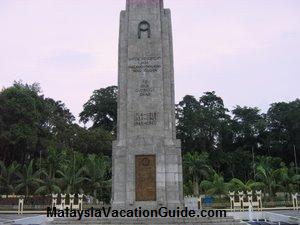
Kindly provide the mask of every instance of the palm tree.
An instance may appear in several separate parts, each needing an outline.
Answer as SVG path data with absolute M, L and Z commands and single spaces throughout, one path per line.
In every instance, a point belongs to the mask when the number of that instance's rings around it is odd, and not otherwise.
M 283 181 L 285 178 L 286 168 L 284 164 L 281 160 L 282 159 L 275 157 L 271 157 L 262 156 L 258 157 L 259 161 L 256 167 L 256 174 L 255 178 L 256 178 L 263 183 L 264 183 L 266 193 L 269 193 L 269 197 L 272 198 L 276 192 L 276 191 L 280 189 L 284 189 L 283 185 Z
M 259 164 L 256 169 L 257 171 L 256 177 L 264 183 L 267 191 L 269 193 L 270 197 L 274 196 L 274 194 L 279 187 L 280 189 L 280 183 L 277 182 L 279 176 L 281 172 L 280 170 L 282 169 L 278 168 L 280 169 L 274 169 L 269 166 L 265 164 Z
M 84 176 L 85 169 L 84 167 L 77 169 L 72 166 L 74 165 L 69 165 L 72 163 L 68 163 L 68 164 L 62 166 L 62 170 L 60 170 L 56 173 L 60 176 L 58 179 L 58 181 L 61 187 L 64 187 L 64 191 L 69 194 L 72 193 L 78 192 L 83 182 L 84 181 L 88 179 L 85 177 Z
M 295 172 L 293 168 L 288 169 L 287 167 L 283 166 L 279 169 L 278 174 L 278 175 L 282 189 L 285 193 L 289 193 L 290 194 L 294 192 L 298 192 L 299 191 L 300 183 L 300 176 L 299 174 L 295 174 Z
M 299 174 L 295 174 L 290 177 L 289 178 L 289 185 L 288 190 L 291 192 L 298 192 L 299 194 L 300 188 L 300 176 Z
M 88 176 L 88 180 L 89 186 L 93 193 L 94 198 L 96 199 L 98 190 L 102 193 L 107 192 L 110 185 L 111 181 L 107 176 L 111 167 L 110 168 L 109 158 L 106 156 L 101 156 L 97 157 L 96 155 L 92 154 L 93 155 L 88 155 L 85 166 L 86 172 Z
M 57 193 L 61 193 L 61 190 L 58 184 L 58 179 L 54 177 L 52 177 L 45 171 L 43 171 L 41 172 L 42 178 L 40 181 L 39 186 L 36 190 L 35 193 L 38 194 L 42 194 Z
M 229 188 L 232 189 L 236 191 L 249 191 L 257 189 L 262 189 L 260 188 L 264 186 L 265 185 L 261 182 L 257 182 L 251 179 L 244 183 L 242 180 L 235 178 L 233 178 L 229 183 Z
M 60 169 L 61 165 L 65 164 L 66 162 L 66 157 L 64 153 L 60 152 L 57 150 L 53 148 L 49 148 L 47 154 L 47 160 L 44 162 L 46 162 L 47 174 L 52 178 L 54 178 L 58 170 Z
M 221 198 L 222 194 L 227 194 L 229 185 L 224 180 L 223 176 L 219 175 L 220 174 L 215 173 L 212 178 L 211 180 L 204 180 L 200 183 L 200 187 L 204 190 L 206 194 L 213 195 L 219 195 L 219 201 Z
M 16 190 L 19 191 L 25 190 L 26 197 L 27 195 L 28 197 L 31 188 L 36 187 L 34 188 L 38 187 L 38 186 L 41 181 L 39 178 L 40 172 L 39 170 L 34 172 L 33 164 L 33 160 L 31 160 L 29 164 L 23 166 L 22 171 L 18 171 L 17 173 L 18 179 L 17 183 L 19 184 L 16 186 Z
M 186 175 L 191 176 L 193 187 L 193 195 L 198 197 L 199 193 L 199 180 L 209 176 L 209 175 L 212 170 L 210 166 L 208 164 L 208 155 L 209 154 L 205 153 L 200 154 L 199 152 L 188 152 L 183 156 L 183 160 L 184 172 Z
M 15 193 L 16 191 L 15 185 L 15 181 L 14 179 L 19 169 L 20 165 L 15 161 L 13 161 L 7 168 L 2 160 L 1 162 L 0 160 L 0 166 L 1 170 L 0 177 L 0 182 L 1 186 L 0 191 L 3 193 L 9 194 L 10 193 Z

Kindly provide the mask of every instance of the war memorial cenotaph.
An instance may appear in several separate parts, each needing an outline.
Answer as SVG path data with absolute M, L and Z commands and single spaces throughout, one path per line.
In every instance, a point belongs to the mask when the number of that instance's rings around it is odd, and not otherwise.
M 165 208 L 169 210 L 178 210 L 184 207 L 183 196 L 182 163 L 180 140 L 176 139 L 174 91 L 174 82 L 173 59 L 171 21 L 170 10 L 163 8 L 163 0 L 126 0 L 126 10 L 121 11 L 120 20 L 119 48 L 118 95 L 118 111 L 117 140 L 113 142 L 112 159 L 112 209 L 122 211 L 136 209 L 154 209 Z M 138 218 L 117 218 L 110 216 L 101 218 L 84 218 L 83 221 L 76 219 L 54 219 L 50 224 L 60 225 L 65 224 L 150 224 L 194 224 L 198 225 L 208 224 L 215 225 L 219 224 L 228 225 L 242 224 L 231 217 L 223 218 L 178 217 L 174 218 Z
M 113 142 L 112 157 L 113 161 L 112 180 L 112 207 L 117 208 L 130 208 L 140 206 L 148 208 L 157 208 L 163 206 L 174 208 L 183 204 L 181 141 L 176 138 L 174 92 L 174 77 L 171 20 L 170 9 L 163 9 L 163 0 L 126 0 L 126 10 L 121 11 L 120 20 L 118 86 L 119 90 L 118 103 L 118 119 L 117 140 Z

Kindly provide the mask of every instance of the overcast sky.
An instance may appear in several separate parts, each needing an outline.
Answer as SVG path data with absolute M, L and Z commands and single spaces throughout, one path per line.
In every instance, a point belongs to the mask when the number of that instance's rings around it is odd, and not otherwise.
M 237 105 L 257 106 L 266 112 L 271 102 L 290 101 L 300 98 L 300 0 L 165 0 L 165 7 L 171 9 L 172 15 L 174 45 L 175 81 L 176 103 L 185 95 L 190 94 L 199 97 L 206 91 L 214 91 L 223 98 L 226 107 L 230 109 Z M 0 87 L 8 87 L 16 80 L 22 80 L 27 83 L 39 82 L 45 96 L 63 101 L 76 117 L 82 110 L 82 106 L 89 98 L 95 89 L 117 84 L 117 64 L 119 13 L 125 6 L 125 0 L 0 0 Z

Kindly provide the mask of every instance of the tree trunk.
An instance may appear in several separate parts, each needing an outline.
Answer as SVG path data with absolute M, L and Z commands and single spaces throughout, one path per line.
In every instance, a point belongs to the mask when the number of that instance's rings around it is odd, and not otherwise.
M 97 197 L 97 190 L 95 188 L 93 192 L 95 193 L 93 193 L 94 197 L 93 201 L 95 201 L 92 203 L 96 203 Z
M 199 181 L 198 177 L 195 177 L 193 180 L 193 195 L 197 197 L 199 196 Z

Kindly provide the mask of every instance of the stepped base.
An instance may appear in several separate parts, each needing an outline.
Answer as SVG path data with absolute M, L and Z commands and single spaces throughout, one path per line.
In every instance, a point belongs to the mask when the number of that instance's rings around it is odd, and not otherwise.
M 176 224 L 205 225 L 246 225 L 247 223 L 233 219 L 232 217 L 228 217 L 224 218 L 99 218 L 95 219 L 89 218 L 85 218 L 81 220 L 75 219 L 62 219 L 56 218 L 48 224 L 54 225 L 77 224 L 91 224 L 95 225 L 99 224 L 104 225 L 108 225 L 139 224 L 144 224 L 153 225 L 160 224 L 158 225 Z

